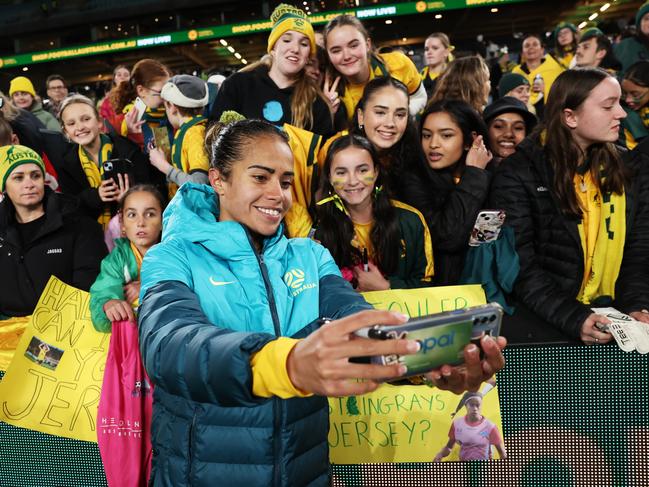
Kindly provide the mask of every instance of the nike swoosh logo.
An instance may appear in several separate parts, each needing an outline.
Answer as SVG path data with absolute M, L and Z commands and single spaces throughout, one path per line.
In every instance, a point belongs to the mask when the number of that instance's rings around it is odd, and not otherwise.
M 211 277 L 210 276 L 209 281 L 213 286 L 219 286 L 231 284 L 235 282 L 236 281 L 216 281 Z

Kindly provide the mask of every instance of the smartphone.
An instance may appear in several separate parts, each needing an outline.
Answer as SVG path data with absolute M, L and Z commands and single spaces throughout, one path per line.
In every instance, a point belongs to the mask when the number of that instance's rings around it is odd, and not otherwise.
M 503 313 L 502 307 L 497 303 L 491 303 L 458 310 L 439 313 L 413 319 L 402 325 L 394 326 L 384 326 L 380 325 L 367 329 L 368 338 L 385 340 L 392 339 L 413 339 L 420 342 L 421 348 L 416 354 L 400 356 L 396 355 L 378 356 L 372 357 L 372 363 L 383 365 L 389 365 L 397 363 L 406 365 L 408 369 L 406 376 L 419 375 L 428 372 L 445 364 L 456 365 L 463 363 L 463 353 L 465 346 L 472 342 L 479 346 L 479 341 L 483 336 L 488 335 L 495 337 L 499 335 Z
M 501 229 L 504 223 L 506 216 L 504 210 L 481 210 L 478 214 L 470 236 L 469 243 L 470 246 L 477 246 L 497 240 Z
M 145 102 L 139 97 L 137 97 L 134 104 L 134 108 L 137 109 L 138 116 L 136 121 L 140 121 L 144 115 L 145 111 L 147 110 L 147 106 Z
M 102 177 L 103 180 L 113 179 L 116 184 L 118 184 L 118 174 L 129 177 L 129 183 L 133 183 L 133 163 L 128 159 L 122 158 L 108 159 L 102 163 L 103 172 Z

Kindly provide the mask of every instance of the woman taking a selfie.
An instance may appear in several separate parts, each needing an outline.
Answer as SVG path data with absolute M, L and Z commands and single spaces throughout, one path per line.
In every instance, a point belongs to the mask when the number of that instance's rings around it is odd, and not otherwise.
M 649 164 L 640 153 L 622 153 L 614 146 L 625 113 L 620 105 L 621 87 L 614 77 L 600 69 L 567 70 L 558 77 L 547 100 L 545 121 L 533 135 L 519 144 L 517 151 L 498 167 L 491 190 L 491 207 L 505 210 L 507 217 L 505 224 L 514 228 L 520 271 L 513 291 L 522 308 L 527 308 L 549 326 L 554 326 L 565 336 L 588 344 L 609 342 L 613 336 L 599 328 L 609 320 L 591 311 L 591 307 L 611 306 L 649 324 L 649 283 L 647 279 L 647 260 L 649 256 Z
M 354 336 L 354 330 L 380 323 L 401 324 L 404 318 L 390 312 L 372 310 L 341 276 L 328 251 L 310 239 L 285 239 L 281 222 L 291 204 L 293 158 L 285 135 L 272 125 L 256 120 L 243 120 L 211 132 L 207 138 L 210 157 L 210 185 L 183 184 L 165 212 L 163 241 L 146 253 L 141 272 L 140 341 L 144 364 L 155 387 L 152 424 L 153 461 L 151 485 L 328 485 L 328 410 L 326 396 L 356 395 L 377 389 L 380 379 L 401 377 L 405 372 L 399 365 L 383 366 L 348 362 L 350 357 L 415 353 L 420 345 L 408 340 L 377 341 Z M 465 368 L 445 367 L 428 375 L 439 386 L 457 391 L 477 385 L 504 365 L 500 349 L 504 342 L 485 338 L 481 343 L 487 358 L 480 362 L 477 346 L 465 348 Z M 216 443 L 227 444 L 228 448 L 214 448 Z M 324 316 L 334 321 L 323 324 Z

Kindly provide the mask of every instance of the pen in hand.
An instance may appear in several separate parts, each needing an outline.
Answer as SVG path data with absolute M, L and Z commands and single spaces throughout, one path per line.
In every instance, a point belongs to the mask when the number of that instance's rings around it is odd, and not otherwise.
M 362 257 L 363 265 L 363 269 L 365 272 L 369 272 L 368 257 L 368 255 L 367 248 L 364 248 L 363 251 L 363 259 Z

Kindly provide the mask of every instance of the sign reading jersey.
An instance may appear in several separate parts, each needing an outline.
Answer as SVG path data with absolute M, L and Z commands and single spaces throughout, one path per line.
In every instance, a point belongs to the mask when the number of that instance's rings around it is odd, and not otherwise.
M 55 277 L 51 277 L 18 344 L 12 361 L 0 384 L 0 420 L 18 426 L 54 435 L 93 442 L 97 442 L 96 423 L 97 411 L 110 335 L 98 332 L 92 326 L 88 304 L 90 294 L 67 285 Z
M 457 440 L 450 454 L 444 460 L 457 460 L 470 458 L 462 446 L 460 425 L 464 425 L 466 412 L 463 396 L 422 385 L 410 385 L 396 386 L 385 384 L 372 393 L 358 396 L 329 399 L 330 419 L 329 443 L 331 463 L 344 464 L 398 462 L 432 462 L 452 437 Z M 369 292 L 363 294 L 366 300 L 376 308 L 401 312 L 413 317 L 464 308 L 485 303 L 485 295 L 480 285 L 455 286 Z M 502 429 L 497 387 L 484 383 L 480 389 L 484 395 L 481 406 L 484 425 L 490 424 L 492 436 L 494 425 L 500 433 Z M 486 460 L 499 457 L 487 440 L 482 458 Z

